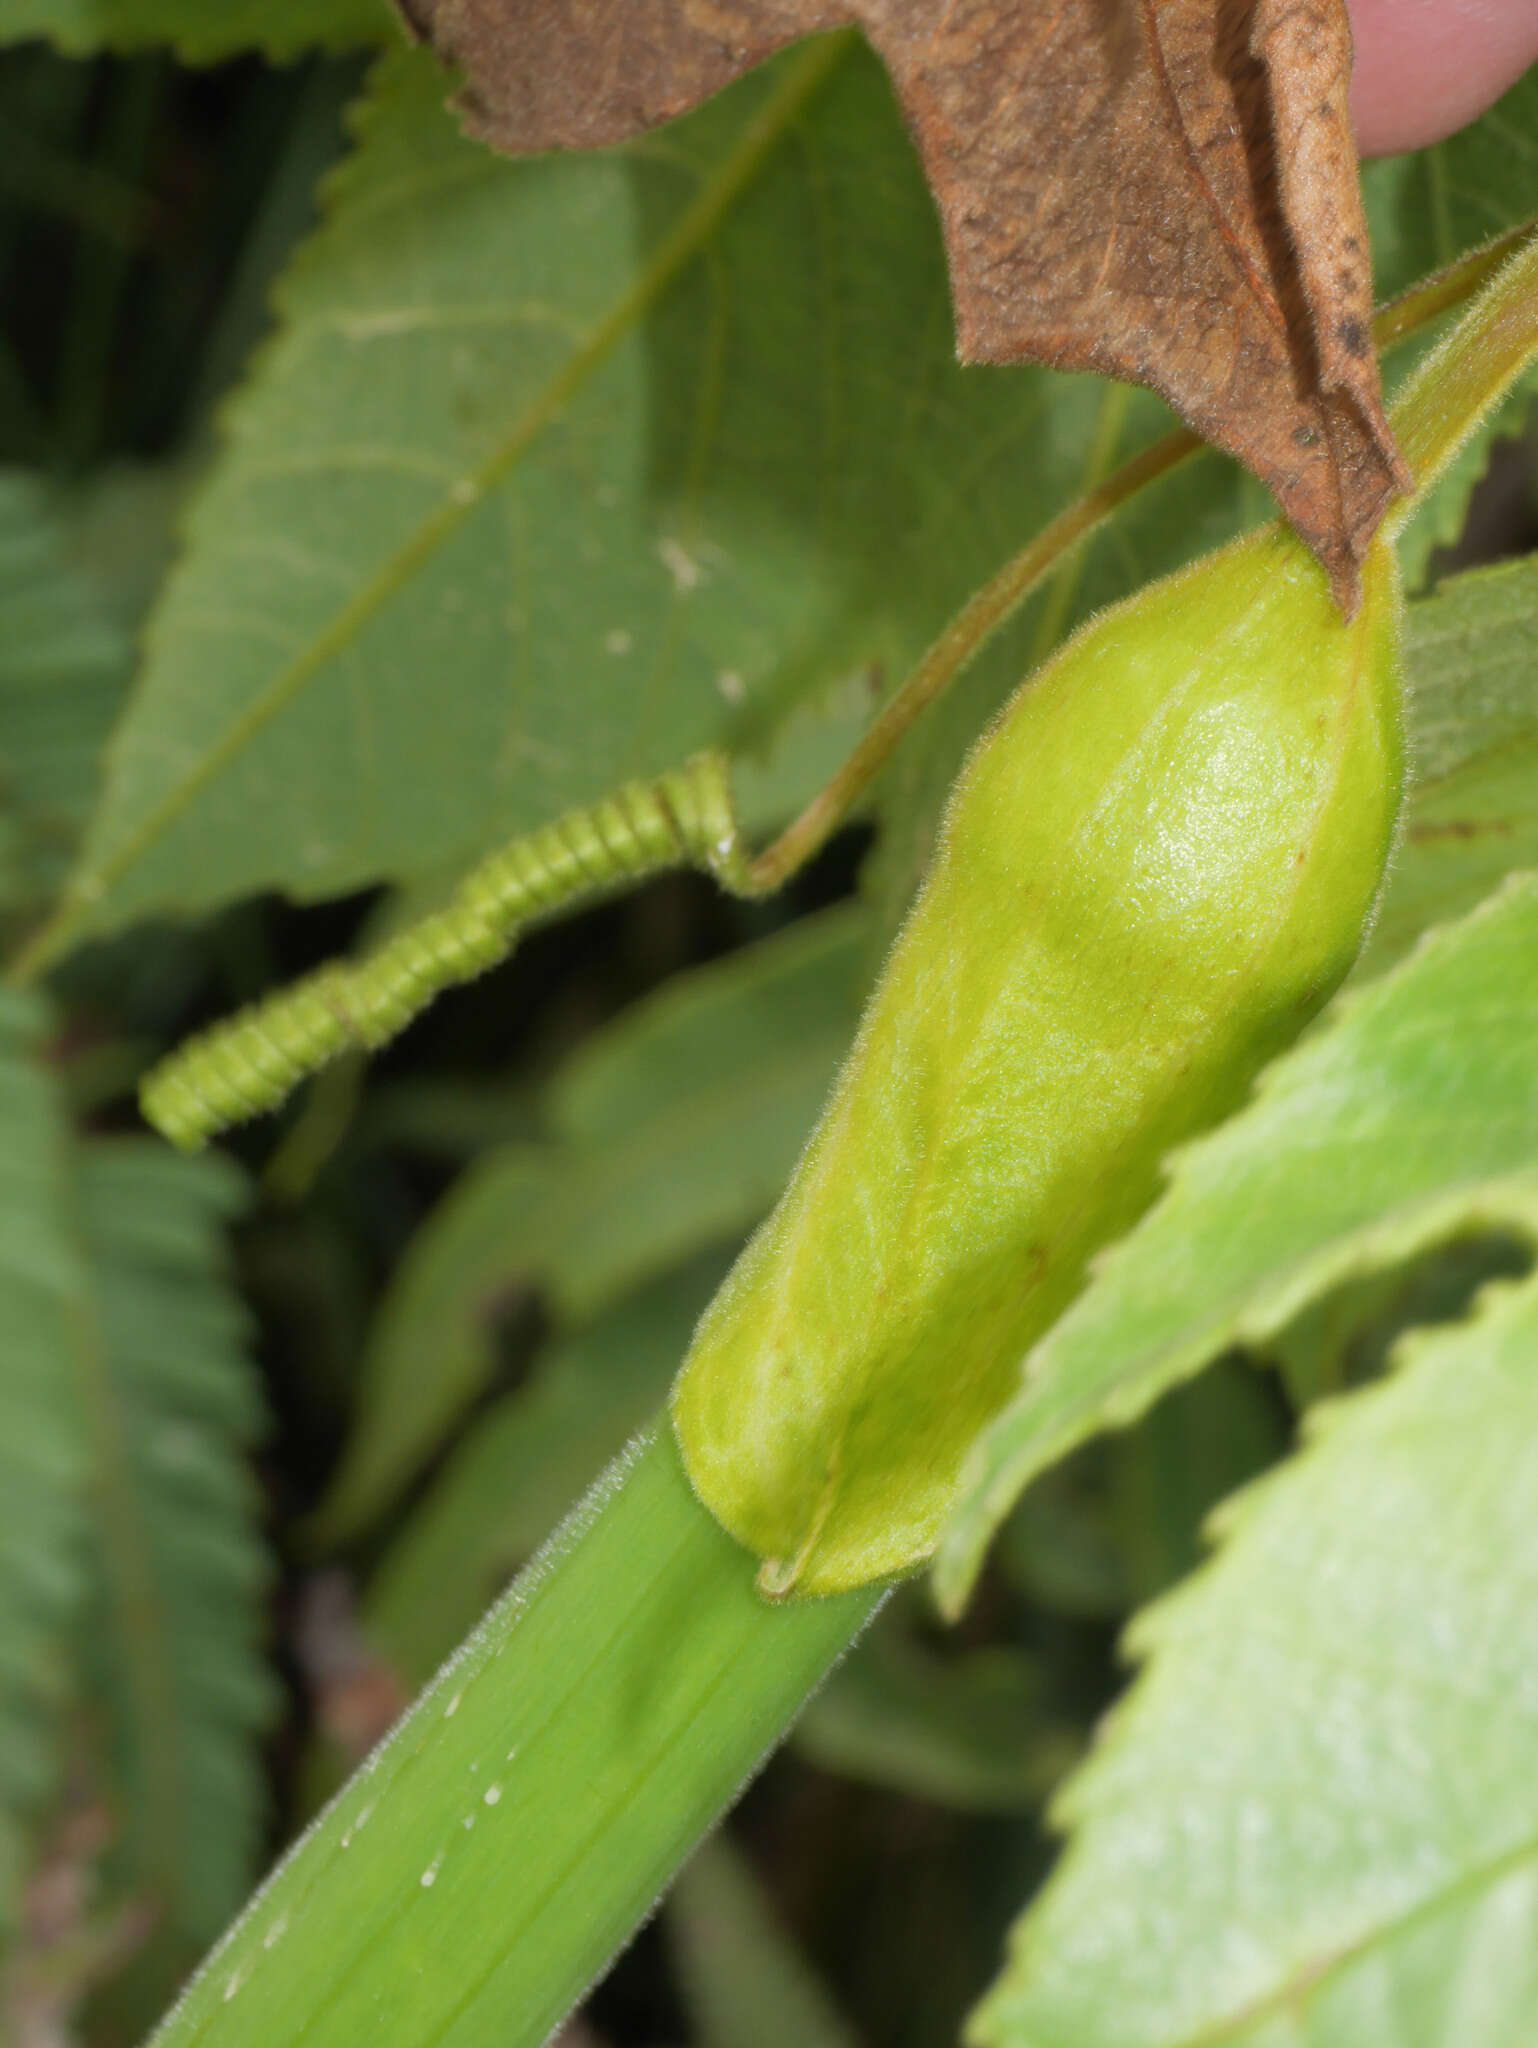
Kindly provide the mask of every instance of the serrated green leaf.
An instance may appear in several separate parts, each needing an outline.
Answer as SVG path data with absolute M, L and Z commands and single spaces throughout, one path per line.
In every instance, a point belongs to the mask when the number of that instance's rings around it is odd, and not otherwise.
M 661 1403 L 698 1316 L 721 1278 L 727 1259 L 719 1253 L 698 1259 L 628 1298 L 593 1323 L 542 1349 L 526 1384 L 499 1400 L 474 1426 L 392 1542 L 369 1581 L 359 1614 L 366 1638 L 411 1687 L 424 1683 L 522 1562 L 534 1553 L 585 1487 Z
M 1423 929 L 1461 914 L 1514 869 L 1538 862 L 1538 557 L 1468 573 L 1443 585 L 1435 596 L 1408 607 L 1406 617 L 1407 729 L 1411 766 L 1411 796 L 1382 907 L 1356 972 L 1360 979 L 1380 973 L 1404 952 Z
M 245 1319 L 224 1273 L 223 1227 L 245 1195 L 239 1175 L 225 1160 L 186 1160 L 147 1140 L 100 1140 L 82 1150 L 76 1182 L 81 1229 L 91 1260 L 99 1340 L 87 1362 L 84 1390 L 94 1436 L 95 1478 L 91 1503 L 97 1586 L 86 1657 L 110 1711 L 109 1750 L 127 1821 L 115 1853 L 123 1877 L 159 1896 L 178 1931 L 201 1945 L 216 1933 L 245 1896 L 255 1871 L 265 1819 L 259 1740 L 277 1701 L 260 1653 L 268 1573 L 257 1526 L 258 1500 L 246 1457 L 264 1422 L 254 1374 L 244 1353 Z
M 0 1943 L 12 1931 L 27 1855 L 27 1835 L 54 1783 L 62 1732 L 60 1711 L 67 1679 L 66 1638 L 86 1588 L 79 1495 L 90 1462 L 74 1375 L 81 1339 L 79 1316 L 86 1283 L 70 1230 L 64 1129 L 60 1105 L 37 1055 L 43 1017 L 35 1002 L 0 987 Z
M 44 37 L 70 56 L 127 51 L 165 43 L 186 63 L 213 63 L 254 51 L 281 61 L 315 48 L 337 50 L 384 39 L 393 24 L 386 0 L 0 0 L 0 44 Z
M 1354 1273 L 1396 1261 L 1418 1248 L 1482 1226 L 1538 1234 L 1538 1067 L 1532 1023 L 1538 1011 L 1538 876 L 1520 876 L 1462 923 L 1433 934 L 1396 969 L 1337 1005 L 1332 1022 L 1268 1070 L 1250 1107 L 1174 1156 L 1167 1192 L 1137 1227 L 1102 1259 L 1087 1289 L 1027 1359 L 1021 1389 L 980 1439 L 936 1568 L 942 1600 L 954 1606 L 970 1584 L 988 1538 L 1032 1476 L 1092 1433 L 1140 1414 L 1160 1393 L 1233 1343 L 1260 1345 L 1308 1302 Z
M 1057 1817 L 1075 1833 L 1061 1870 L 1016 1930 L 1006 1971 L 968 2028 L 979 2048 L 1263 2048 L 1528 2048 L 1538 2005 L 1538 1659 L 1531 1619 L 1538 1592 L 1538 1282 L 1492 1291 L 1473 1323 L 1411 1341 L 1397 1377 L 1322 1410 L 1308 1449 L 1225 1510 L 1218 1559 L 1136 1623 L 1131 1646 L 1148 1664 L 1090 1763 L 1060 1798 Z
M 870 1590 L 832 1600 L 769 1606 L 752 1589 L 752 1563 L 692 1497 L 664 1421 L 616 1464 L 260 1892 L 155 2037 L 156 2048 L 289 2048 L 322 2032 L 328 2048 L 365 2048 L 388 2015 L 389 2048 L 537 2048 L 653 1905 L 660 1888 L 751 1773 L 879 1600 Z
M 539 1288 L 560 1322 L 579 1322 L 680 1259 L 744 1231 L 770 1206 L 816 1116 L 854 1029 L 865 964 L 862 914 L 846 907 L 799 923 L 782 934 L 674 981 L 591 1039 L 558 1075 L 547 1096 L 555 1144 L 497 1148 L 458 1182 L 409 1248 L 377 1317 L 362 1369 L 356 1422 L 344 1461 L 315 1525 L 316 1540 L 335 1543 L 360 1530 L 393 1497 L 494 1370 L 496 1314 L 523 1289 Z
M 188 552 L 151 629 L 143 684 L 114 753 L 112 782 L 55 946 L 152 909 L 191 911 L 273 884 L 305 898 L 444 867 L 712 740 L 762 750 L 794 707 L 861 673 L 898 677 L 963 599 L 1079 485 L 1104 387 L 1033 369 L 958 368 L 934 210 L 879 65 L 857 42 L 837 38 L 791 52 L 666 132 L 618 151 L 503 161 L 465 140 L 440 105 L 444 80 L 422 53 L 386 60 L 357 124 L 358 149 L 328 187 L 328 215 L 280 291 L 283 326 L 230 415 L 228 450 L 190 519 Z
M 128 643 L 79 576 L 67 566 L 63 542 L 40 482 L 21 471 L 0 472 L 0 912 L 11 915 L 43 904 L 59 886 L 71 864 L 80 832 L 96 798 L 101 750 L 122 702 L 130 668 Z
M 841 2048 L 854 2048 L 855 2036 L 774 1909 L 747 1862 L 724 1833 L 709 1838 L 680 1873 L 669 1896 L 665 1925 L 696 2048 Z

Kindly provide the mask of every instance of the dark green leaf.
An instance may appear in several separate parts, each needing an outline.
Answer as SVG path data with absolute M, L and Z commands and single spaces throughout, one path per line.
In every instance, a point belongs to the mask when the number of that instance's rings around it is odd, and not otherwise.
M 1243 1360 L 1219 1360 L 1195 1381 L 1174 1387 L 1132 1428 L 1104 1441 L 1089 1443 L 1073 1458 L 1039 1476 L 1000 1536 L 1000 1562 L 1015 1583 L 1040 1603 L 1071 1613 L 1121 1617 L 1189 1570 L 1201 1554 L 1201 1530 L 1208 1512 L 1233 1489 L 1270 1463 L 1285 1446 L 1283 1405 L 1269 1398 L 1258 1376 Z
M 792 1738 L 798 1751 L 826 1770 L 948 1807 L 985 1812 L 1029 1811 L 1037 1808 L 1074 1757 L 1078 1744 L 1066 1725 L 1053 1720 L 1042 1701 L 1039 1671 L 1023 1653 L 1002 1646 L 941 1657 L 923 1648 L 891 1613 L 855 1650 L 806 1710 Z
M 247 1456 L 264 1420 L 245 1346 L 245 1321 L 224 1272 L 223 1226 L 244 1195 L 238 1174 L 222 1159 L 189 1161 L 147 1141 L 103 1139 L 82 1150 L 78 1178 L 79 1217 L 92 1262 L 98 1333 L 83 1380 L 96 1458 L 91 1502 L 97 1586 L 87 1657 L 110 1709 L 113 1780 L 124 1800 L 127 1824 L 116 1851 L 123 1876 L 163 1900 L 177 1929 L 201 1946 L 216 1933 L 244 1898 L 255 1872 L 265 1816 L 259 1741 L 276 1701 L 261 1653 L 268 1572 L 257 1528 L 258 1502 Z
M 256 50 L 274 59 L 290 58 L 311 47 L 338 49 L 380 39 L 390 31 L 391 15 L 385 0 L 7 0 L 0 22 L 0 43 L 44 36 L 69 55 L 83 56 L 104 51 L 126 51 L 161 43 L 169 45 L 183 61 L 209 64 Z
M 474 1426 L 389 1547 L 369 1582 L 361 1613 L 366 1637 L 411 1687 L 424 1683 L 513 1573 L 538 1548 L 591 1479 L 661 1404 L 696 1321 L 724 1271 L 725 1258 L 711 1254 L 648 1286 L 587 1326 L 541 1350 L 526 1384 L 500 1399 Z
M 841 908 L 673 982 L 588 1042 L 560 1072 L 548 1093 L 548 1113 L 559 1142 L 544 1148 L 504 1147 L 486 1156 L 458 1183 L 411 1245 L 376 1320 L 363 1366 L 355 1431 L 315 1531 L 319 1540 L 338 1541 L 362 1528 L 393 1496 L 494 1371 L 497 1322 L 520 1294 L 539 1289 L 563 1324 L 582 1320 L 678 1260 L 744 1231 L 772 1204 L 818 1112 L 853 1032 L 865 961 L 860 913 Z
M 669 1897 L 666 1926 L 697 2048 L 833 2048 L 853 2048 L 854 2037 L 807 1960 L 778 1917 L 747 1862 L 723 1833 L 707 1839 L 680 1873 Z
M 82 1345 L 81 1310 L 86 1282 L 71 1233 L 64 1128 L 59 1104 L 38 1058 L 43 1019 L 35 1003 L 0 988 L 0 1940 L 13 1930 L 29 1832 L 55 1783 L 62 1735 L 61 1706 L 69 1678 L 65 1642 L 86 1587 L 79 1496 L 90 1462 L 76 1378 Z
M 788 53 L 682 123 L 625 150 L 505 162 L 463 139 L 440 105 L 445 80 L 422 54 L 389 59 L 358 119 L 358 149 L 328 187 L 328 217 L 283 282 L 281 331 L 229 416 L 229 447 L 189 521 L 189 551 L 150 630 L 147 666 L 72 903 L 49 944 L 156 909 L 195 910 L 273 884 L 304 898 L 443 868 L 714 739 L 761 752 L 793 711 L 855 675 L 898 677 L 961 603 L 1106 457 L 1147 434 L 1153 417 L 1113 433 L 1124 395 L 1038 370 L 959 369 L 933 208 L 880 68 L 858 44 L 839 39 Z M 1167 562 L 1208 537 L 1174 517 L 1167 497 L 1156 525 Z
M 96 798 L 102 746 L 121 704 L 129 673 L 129 645 L 80 578 L 66 566 L 61 534 L 48 509 L 43 485 L 20 471 L 0 473 L 0 912 L 11 914 L 40 906 L 55 892 L 71 864 L 78 836 Z
M 1364 166 L 1363 181 L 1379 290 L 1384 297 L 1399 293 L 1431 271 L 1445 267 L 1464 252 L 1538 214 L 1538 71 L 1535 67 L 1478 120 L 1444 142 L 1423 150 Z M 1530 372 L 1512 395 L 1478 426 L 1419 510 L 1398 544 L 1407 588 L 1420 587 L 1434 549 L 1454 543 L 1463 531 L 1471 495 L 1487 468 L 1492 447 L 1503 436 L 1517 432 L 1531 411 L 1535 382 Z M 1390 390 L 1423 347 L 1423 342 L 1392 353 L 1385 371 Z
M 1416 152 L 1374 162 L 1363 167 L 1363 187 L 1372 237 L 1377 288 L 1384 298 L 1399 293 L 1431 271 L 1445 267 L 1469 249 L 1538 214 L 1538 67 L 1532 68 L 1482 117 L 1444 142 Z

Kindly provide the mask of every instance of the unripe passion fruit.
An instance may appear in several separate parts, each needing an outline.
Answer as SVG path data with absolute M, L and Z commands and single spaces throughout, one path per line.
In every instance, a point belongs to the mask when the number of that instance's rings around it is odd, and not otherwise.
M 933 1550 L 971 1440 L 1013 1390 L 1024 1355 L 1082 1285 L 1088 1259 L 1151 1202 L 1168 1148 L 1234 1107 L 1263 1063 L 1295 1036 L 1352 964 L 1381 885 L 1401 788 L 1396 567 L 1386 544 L 1371 555 L 1357 617 L 1342 623 L 1319 569 L 1292 538 L 1268 528 L 1097 617 L 1017 693 L 973 752 L 955 788 L 929 874 L 895 946 L 828 1107 L 779 1205 L 746 1248 L 699 1327 L 671 1397 L 674 1426 L 693 1487 L 718 1520 L 763 1559 L 763 1590 L 833 1592 L 916 1565 Z

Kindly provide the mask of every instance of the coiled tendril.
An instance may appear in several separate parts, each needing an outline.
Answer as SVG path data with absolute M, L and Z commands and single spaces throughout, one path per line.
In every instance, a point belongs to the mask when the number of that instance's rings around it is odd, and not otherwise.
M 395 1036 L 442 991 L 487 971 L 509 956 L 524 925 L 585 896 L 684 862 L 703 866 L 735 894 L 763 893 L 740 842 L 724 757 L 707 752 L 652 782 L 631 782 L 592 806 L 574 811 L 493 853 L 463 878 L 448 905 L 391 938 L 359 963 L 331 962 L 287 988 L 195 1036 L 151 1070 L 140 1087 L 141 1108 L 148 1121 L 182 1149 L 196 1150 L 221 1129 L 277 1107 L 298 1083 L 349 1049 L 377 1049 Z

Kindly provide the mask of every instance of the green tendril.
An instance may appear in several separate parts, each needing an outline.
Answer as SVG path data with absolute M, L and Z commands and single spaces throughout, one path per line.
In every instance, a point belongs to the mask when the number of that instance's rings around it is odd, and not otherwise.
M 762 894 L 735 821 L 726 760 L 712 751 L 653 781 L 629 783 L 590 807 L 572 812 L 492 853 L 462 879 L 448 905 L 392 937 L 358 963 L 333 962 L 191 1039 L 151 1070 L 140 1087 L 145 1118 L 181 1149 L 196 1150 L 226 1127 L 276 1108 L 300 1082 L 351 1049 L 375 1050 L 393 1039 L 444 989 L 471 980 L 508 958 L 525 926 L 589 896 L 685 863 L 700 866 L 736 895 Z

